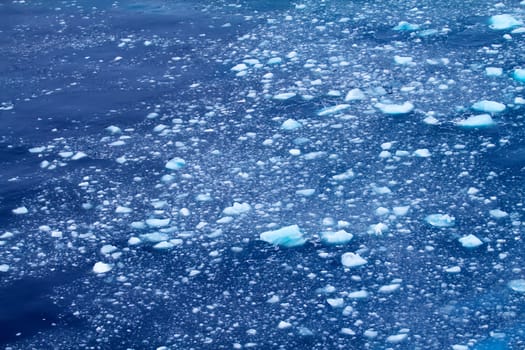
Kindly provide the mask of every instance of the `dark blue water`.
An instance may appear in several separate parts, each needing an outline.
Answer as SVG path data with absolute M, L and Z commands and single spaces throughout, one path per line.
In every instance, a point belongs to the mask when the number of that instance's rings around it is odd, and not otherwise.
M 514 75 L 525 66 L 524 5 L 519 2 L 395 1 L 207 1 L 1 1 L 0 5 L 0 347 L 7 349 L 472 349 L 525 349 L 525 288 L 516 287 L 523 278 L 523 241 L 525 145 L 524 123 L 524 82 Z M 297 224 L 306 242 L 293 249 L 262 241 L 260 233 Z M 354 235 L 345 245 L 326 245 L 322 233 L 341 230 Z M 454 225 L 440 229 L 424 221 L 430 213 L 454 216 Z M 460 122 L 481 114 L 489 114 L 493 124 L 464 128 Z M 367 260 L 363 266 L 343 266 L 342 255 L 351 252 Z M 485 99 L 503 107 L 479 111 L 472 105 Z M 347 104 L 341 112 L 319 117 L 322 108 Z M 473 234 L 479 241 L 475 248 L 463 245 L 461 239 Z M 300 122 L 299 129 L 287 130 L 281 126 L 288 118 Z M 185 160 L 180 169 L 170 169 L 167 162 L 176 157 Z M 493 20 L 504 13 L 506 27 L 496 30 Z M 399 109 L 407 101 L 414 107 L 397 114 L 380 107 Z M 364 97 L 354 100 L 345 97 L 351 89 L 359 89 Z M 394 29 L 403 21 L 413 26 L 408 31 Z M 232 214 L 235 202 L 249 208 Z M 350 169 L 354 176 L 342 180 L 340 176 Z M 275 97 L 284 93 L 296 94 L 285 100 Z M 489 74 L 490 68 L 501 68 L 501 74 Z M 157 226 L 150 219 L 166 220 Z

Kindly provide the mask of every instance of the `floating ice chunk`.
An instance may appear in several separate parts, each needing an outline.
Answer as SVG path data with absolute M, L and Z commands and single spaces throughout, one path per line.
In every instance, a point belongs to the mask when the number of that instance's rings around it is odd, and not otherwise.
M 247 203 L 240 203 L 236 202 L 230 207 L 228 207 L 223 210 L 223 214 L 231 216 L 232 215 L 240 215 L 248 212 L 251 210 L 251 206 Z
M 267 64 L 272 65 L 276 64 L 280 64 L 282 61 L 283 60 L 279 57 L 272 57 L 274 58 L 270 58 L 267 62 Z
M 338 105 L 327 107 L 320 110 L 317 114 L 319 116 L 326 116 L 338 113 L 343 111 L 349 108 L 351 106 L 348 104 L 338 104 Z
M 246 64 L 242 63 L 240 63 L 231 68 L 231 70 L 235 72 L 239 72 L 244 71 L 248 69 L 248 66 Z
M 80 151 L 76 153 L 71 157 L 71 160 L 79 160 L 83 158 L 87 157 L 87 154 L 81 151 Z
M 153 233 L 144 234 L 140 235 L 140 240 L 152 243 L 156 243 L 168 240 L 169 236 L 165 233 L 157 232 L 151 232 Z
M 105 255 L 110 254 L 114 252 L 118 249 L 116 246 L 107 244 L 101 247 L 100 252 Z
M 121 129 L 118 127 L 113 125 L 106 127 L 106 131 L 107 131 L 112 134 L 116 134 L 121 133 Z
M 115 213 L 122 214 L 127 214 L 132 212 L 134 210 L 130 208 L 122 206 L 118 206 L 115 211 Z
M 386 186 L 373 186 L 373 190 L 376 194 L 380 195 L 384 195 L 392 193 L 392 191 Z
M 338 90 L 331 90 L 326 94 L 329 96 L 333 97 L 337 97 L 341 96 L 341 92 Z
M 341 328 L 340 333 L 344 335 L 348 335 L 352 336 L 356 334 L 352 329 L 345 327 L 343 328 Z
M 414 108 L 414 105 L 410 102 L 405 102 L 402 104 L 392 104 L 378 103 L 374 106 L 379 109 L 382 113 L 390 115 L 398 115 L 410 113 Z
M 29 152 L 32 153 L 40 153 L 45 151 L 46 150 L 46 146 L 41 146 L 39 147 L 34 147 L 29 149 Z
M 502 30 L 511 29 L 517 26 L 519 26 L 523 24 L 523 22 L 516 19 L 512 16 L 508 14 L 500 14 L 502 15 L 497 15 L 490 17 L 489 21 L 490 25 L 490 28 L 496 30 Z
M 507 107 L 503 104 L 498 102 L 486 100 L 482 100 L 482 101 L 477 102 L 472 105 L 472 109 L 476 110 L 477 111 L 489 113 L 498 113 L 504 111 Z
M 378 291 L 381 293 L 388 294 L 386 293 L 391 293 L 399 289 L 401 284 L 395 283 L 387 285 L 385 285 L 381 286 Z
M 106 273 L 112 270 L 112 266 L 108 264 L 102 262 L 98 262 L 94 264 L 93 268 L 93 272 L 97 274 L 101 274 Z
M 468 347 L 469 346 L 456 344 L 454 345 L 452 345 L 452 350 L 469 350 Z
M 328 298 L 327 301 L 328 304 L 334 308 L 340 308 L 344 306 L 344 299 L 342 298 Z
M 350 90 L 345 97 L 344 101 L 347 102 L 361 100 L 365 99 L 366 97 L 363 91 L 358 88 L 353 88 L 355 89 Z
M 152 218 L 146 220 L 146 224 L 150 227 L 155 228 L 159 228 L 164 227 L 169 225 L 171 221 L 172 220 L 168 218 L 164 219 L 160 219 Z
M 438 125 L 440 124 L 439 120 L 432 116 L 428 116 L 422 121 L 428 125 Z
M 486 75 L 488 76 L 492 76 L 497 77 L 502 75 L 503 73 L 503 69 L 498 67 L 486 67 L 485 70 Z
M 341 260 L 343 266 L 351 268 L 361 266 L 367 264 L 367 261 L 358 254 L 357 253 L 347 252 L 342 255 Z
M 363 290 L 359 291 L 357 291 L 348 293 L 347 297 L 351 299 L 363 299 L 368 297 L 369 295 L 369 293 L 367 291 Z
M 415 151 L 414 152 L 414 156 L 419 157 L 426 158 L 431 157 L 431 154 L 428 149 L 419 149 Z
M 153 248 L 159 250 L 164 250 L 173 248 L 175 245 L 172 243 L 168 241 L 163 241 L 154 245 Z
M 315 189 L 301 189 L 296 191 L 296 194 L 299 195 L 307 197 L 313 195 L 315 193 Z
M 302 124 L 299 122 L 293 119 L 288 119 L 282 123 L 281 128 L 282 129 L 288 131 L 292 131 L 302 127 Z
M 0 264 L 0 272 L 5 273 L 9 271 L 10 267 L 9 265 L 5 264 Z
M 401 333 L 403 334 L 398 334 L 389 336 L 385 339 L 388 343 L 392 343 L 394 344 L 399 343 L 405 340 L 408 336 L 406 333 Z
M 24 206 L 20 207 L 19 207 L 12 210 L 12 213 L 16 215 L 20 215 L 27 214 L 29 212 L 27 208 Z
M 459 238 L 459 242 L 461 243 L 463 247 L 468 248 L 475 248 L 483 244 L 483 243 L 479 238 L 472 234 L 469 234 L 469 235 Z
M 456 124 L 461 127 L 468 128 L 482 128 L 489 127 L 495 125 L 495 123 L 491 116 L 488 114 L 482 114 L 480 115 L 472 116 L 464 120 L 458 121 Z
M 165 166 L 167 169 L 174 170 L 178 170 L 184 167 L 186 163 L 185 160 L 179 157 L 175 157 L 167 162 Z
M 284 321 L 280 321 L 278 325 L 278 328 L 281 329 L 286 329 L 291 327 L 292 325 L 291 323 Z
M 446 271 L 444 272 L 451 273 L 459 273 L 461 272 L 461 268 L 458 266 L 452 266 L 454 267 L 450 267 L 443 269 Z
M 365 337 L 370 339 L 374 338 L 378 336 L 378 332 L 372 329 L 367 329 L 363 334 Z
M 271 244 L 276 245 L 287 247 L 294 247 L 303 245 L 306 241 L 298 225 L 291 225 L 275 230 L 271 231 L 267 231 L 260 234 L 260 239 Z
M 370 225 L 368 232 L 370 234 L 379 236 L 388 231 L 388 227 L 386 224 L 382 223 L 377 223 L 379 224 L 374 224 Z
M 393 29 L 393 30 L 400 31 L 415 31 L 420 29 L 420 26 L 416 24 L 412 24 L 408 22 L 404 21 L 400 21 Z
M 525 293 L 525 279 L 514 279 L 516 280 L 511 280 L 508 284 L 509 288 L 510 288 L 515 291 L 521 293 Z
M 389 215 L 390 211 L 388 208 L 383 207 L 379 207 L 375 210 L 375 214 L 379 216 Z
M 432 215 L 428 215 L 425 219 L 426 222 L 431 225 L 431 226 L 444 228 L 445 227 L 451 227 L 455 225 L 455 218 L 447 214 L 430 214 Z
M 320 151 L 316 151 L 318 152 L 310 152 L 304 155 L 304 159 L 307 160 L 313 160 L 322 158 L 326 156 L 326 152 Z
M 355 176 L 353 171 L 350 169 L 349 169 L 343 173 L 332 176 L 332 179 L 336 181 L 343 181 L 348 180 L 354 177 Z
M 394 62 L 399 65 L 409 65 L 413 63 L 413 58 L 408 56 L 401 56 L 395 55 L 394 58 Z
M 490 216 L 496 219 L 500 219 L 504 218 L 508 216 L 508 213 L 502 210 L 498 209 L 494 209 L 489 211 Z
M 296 93 L 290 92 L 286 93 L 283 93 L 277 94 L 273 96 L 273 99 L 278 100 L 287 100 L 292 98 L 296 96 Z
M 353 239 L 353 234 L 349 233 L 344 230 L 340 230 L 335 232 L 331 231 L 322 232 L 321 235 L 321 240 L 325 243 L 327 244 L 340 245 L 348 243 L 349 241 Z
M 137 245 L 141 243 L 142 241 L 137 237 L 130 237 L 128 240 L 128 245 Z
M 399 207 L 394 207 L 393 210 L 394 215 L 399 216 L 403 216 L 407 214 L 410 208 L 410 206 L 397 206 Z
M 517 81 L 525 83 L 525 69 L 515 69 L 513 73 L 513 78 Z

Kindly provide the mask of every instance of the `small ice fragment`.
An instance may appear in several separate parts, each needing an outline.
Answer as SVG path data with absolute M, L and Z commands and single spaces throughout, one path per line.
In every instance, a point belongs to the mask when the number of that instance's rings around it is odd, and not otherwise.
M 350 179 L 354 177 L 354 172 L 350 169 L 349 169 L 343 173 L 332 176 L 332 179 L 336 181 L 344 181 Z
M 393 29 L 393 30 L 400 31 L 415 31 L 420 29 L 420 26 L 416 24 L 412 24 L 408 22 L 404 21 L 400 21 Z
M 132 212 L 133 210 L 131 208 L 122 206 L 118 206 L 115 211 L 115 213 L 120 214 L 127 214 Z
M 428 116 L 422 121 L 428 125 L 438 125 L 440 124 L 439 120 L 432 116 Z
M 338 104 L 338 105 L 327 107 L 320 110 L 317 114 L 319 116 L 326 116 L 338 113 L 343 111 L 349 108 L 351 106 L 348 104 Z
M 472 105 L 472 109 L 476 110 L 477 111 L 489 113 L 498 113 L 504 111 L 507 107 L 503 104 L 498 102 L 486 100 L 480 100 L 482 101 L 477 102 Z
M 302 127 L 302 124 L 299 122 L 293 119 L 288 119 L 282 123 L 281 128 L 282 129 L 288 131 L 292 131 Z
M 116 134 L 121 133 L 121 129 L 118 127 L 113 125 L 106 127 L 106 131 L 107 131 L 112 134 Z
M 499 67 L 486 67 L 485 70 L 486 75 L 489 76 L 497 77 L 502 75 L 503 73 L 503 69 Z
M 351 89 L 347 94 L 344 100 L 346 102 L 361 100 L 365 99 L 366 97 L 362 90 L 361 90 L 358 88 L 353 88 L 355 89 Z
M 246 64 L 242 63 L 238 64 L 231 68 L 232 71 L 236 72 L 240 72 L 248 69 L 248 66 Z
M 392 104 L 378 103 L 374 106 L 379 109 L 382 113 L 390 115 L 398 115 L 410 113 L 414 108 L 414 105 L 410 102 L 405 102 L 402 104 Z
M 461 243 L 463 247 L 468 248 L 475 248 L 483 244 L 483 243 L 479 238 L 472 234 L 469 234 L 469 235 L 459 238 L 459 242 Z
M 107 244 L 101 247 L 100 252 L 105 255 L 110 254 L 114 252 L 118 249 L 116 246 Z
M 348 243 L 349 241 L 353 239 L 353 234 L 349 233 L 344 230 L 340 230 L 335 232 L 331 231 L 322 232 L 321 235 L 321 239 L 324 243 L 329 244 L 336 245 L 340 245 Z
M 399 343 L 405 340 L 408 336 L 406 333 L 402 333 L 404 334 L 399 334 L 388 336 L 386 340 L 388 343 L 392 343 L 394 344 Z
M 374 224 L 370 225 L 368 232 L 370 234 L 379 236 L 388 231 L 388 227 L 386 224 L 382 223 L 377 223 L 379 224 Z
M 348 335 L 352 336 L 356 334 L 352 329 L 344 327 L 345 328 L 341 328 L 341 334 Z
M 515 291 L 521 293 L 525 293 L 525 279 L 514 279 L 516 280 L 511 280 L 508 284 L 509 288 L 510 288 Z
M 292 326 L 291 323 L 284 321 L 280 321 L 278 325 L 279 330 L 280 329 L 284 329 L 289 328 Z
M 24 206 L 20 207 L 19 207 L 12 210 L 12 213 L 16 215 L 20 215 L 27 214 L 29 212 L 27 208 Z
M 167 241 L 163 241 L 154 245 L 153 248 L 159 250 L 164 250 L 173 248 L 175 245 L 172 243 Z
M 513 78 L 517 81 L 525 83 L 525 69 L 515 69 L 513 73 Z
M 452 345 L 452 350 L 468 350 L 468 346 L 464 345 L 454 344 L 456 345 Z
M 281 100 L 282 101 L 287 100 L 296 96 L 296 93 L 290 92 L 286 93 L 283 93 L 277 94 L 273 96 L 273 99 L 277 100 Z
M 248 212 L 251 210 L 251 206 L 247 203 L 241 203 L 235 202 L 232 207 L 228 207 L 223 210 L 223 214 L 231 216 L 232 215 L 240 215 Z
M 112 270 L 112 266 L 108 264 L 102 262 L 98 262 L 94 264 L 93 268 L 93 272 L 97 274 L 102 274 L 108 272 Z
M 445 268 L 445 272 L 450 273 L 454 273 L 452 274 L 459 273 L 461 272 L 461 268 L 458 266 L 455 266 L 451 267 Z
M 71 160 L 79 160 L 83 158 L 87 157 L 87 154 L 81 151 L 80 151 L 76 153 L 71 157 Z
M 394 207 L 393 210 L 394 215 L 399 216 L 403 216 L 407 214 L 410 208 L 410 206 L 397 206 L 399 207 Z
M 428 149 L 419 149 L 415 151 L 414 152 L 414 156 L 418 157 L 425 158 L 431 157 L 431 154 Z
M 369 295 L 369 293 L 367 291 L 363 290 L 359 291 L 357 291 L 348 293 L 347 297 L 351 299 L 363 299 L 368 297 Z
M 326 152 L 321 151 L 318 151 L 314 152 L 310 152 L 305 154 L 304 157 L 305 160 L 314 160 L 322 158 L 326 156 Z
M 270 58 L 267 62 L 267 64 L 272 65 L 276 64 L 280 64 L 282 61 L 283 60 L 279 57 L 272 57 L 274 58 Z
M 174 170 L 178 170 L 184 167 L 186 163 L 185 160 L 179 157 L 175 157 L 167 162 L 165 166 L 167 169 Z
M 344 253 L 341 258 L 341 263 L 342 261 L 343 266 L 351 268 L 361 266 L 367 264 L 367 260 L 366 260 L 356 253 L 348 252 L 349 253 Z
M 396 283 L 392 284 L 386 285 L 384 285 L 380 287 L 378 291 L 385 294 L 394 292 L 395 291 L 400 288 L 400 284 Z
M 342 298 L 329 298 L 328 297 L 327 302 L 331 307 L 335 308 L 339 308 L 344 306 L 344 299 Z
M 164 219 L 160 219 L 152 218 L 146 220 L 146 224 L 150 227 L 155 228 L 159 228 L 167 226 L 170 224 L 171 219 L 168 218 Z
M 493 126 L 495 123 L 492 118 L 489 114 L 482 114 L 480 115 L 472 116 L 464 120 L 459 121 L 455 124 L 461 127 L 468 128 L 481 128 Z
M 141 235 L 140 236 L 141 240 L 146 241 L 152 243 L 156 243 L 168 240 L 170 238 L 169 237 L 166 233 L 156 232 L 151 232 L 153 233 L 149 233 Z
M 301 189 L 296 191 L 296 194 L 299 195 L 307 197 L 313 195 L 315 193 L 315 189 Z
M 503 30 L 510 29 L 523 24 L 523 22 L 516 19 L 512 16 L 508 14 L 500 14 L 502 15 L 497 15 L 493 16 L 489 19 L 490 27 L 491 29 L 498 30 Z
M 363 334 L 365 337 L 370 339 L 374 338 L 378 336 L 378 332 L 372 329 L 367 329 Z
M 32 153 L 40 153 L 45 151 L 46 150 L 46 146 L 41 146 L 39 147 L 34 147 L 29 149 L 29 152 Z
M 431 214 L 431 215 L 426 216 L 425 221 L 432 226 L 441 228 L 454 226 L 455 222 L 455 218 L 447 214 Z
M 137 237 L 130 237 L 128 240 L 128 245 L 137 245 L 141 243 L 141 240 Z
M 395 55 L 394 58 L 395 63 L 401 65 L 409 65 L 413 63 L 413 58 L 408 56 L 401 56 Z
M 3 272 L 4 273 L 9 271 L 10 267 L 9 265 L 5 264 L 0 264 L 0 272 Z
M 500 219 L 504 218 L 508 216 L 508 213 L 502 210 L 498 209 L 494 209 L 489 211 L 490 216 L 496 219 Z
M 294 247 L 303 245 L 306 241 L 303 236 L 303 234 L 298 226 L 299 225 L 291 225 L 275 230 L 271 231 L 267 231 L 260 234 L 260 239 L 271 244 L 276 245 L 287 247 Z

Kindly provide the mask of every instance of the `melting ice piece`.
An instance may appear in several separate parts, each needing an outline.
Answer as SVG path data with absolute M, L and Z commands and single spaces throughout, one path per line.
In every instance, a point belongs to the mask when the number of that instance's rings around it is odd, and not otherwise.
M 20 215 L 27 214 L 29 212 L 27 208 L 24 206 L 20 207 L 19 207 L 12 210 L 12 213 L 16 215 Z
M 365 98 L 365 94 L 360 89 L 356 88 L 354 88 L 348 92 L 344 100 L 347 102 L 366 99 Z
M 525 279 L 518 279 L 514 280 L 511 280 L 508 284 L 509 288 L 517 292 L 524 293 L 525 293 Z
M 232 71 L 236 72 L 240 72 L 248 69 L 248 66 L 246 64 L 242 63 L 240 64 L 238 64 L 231 68 Z
M 167 162 L 165 166 L 167 169 L 174 170 L 178 170 L 184 167 L 186 163 L 185 160 L 179 157 L 175 157 Z
M 251 210 L 251 206 L 247 203 L 242 203 L 234 202 L 233 206 L 225 208 L 222 212 L 226 215 L 240 215 L 248 212 Z
M 390 115 L 398 115 L 410 113 L 414 108 L 414 105 L 410 102 L 405 102 L 402 104 L 392 104 L 378 103 L 374 106 L 379 109 L 382 113 Z
M 296 194 L 299 195 L 307 197 L 313 195 L 315 193 L 315 189 L 301 189 L 296 191 Z
M 345 244 L 351 240 L 352 240 L 353 236 L 352 234 L 347 232 L 344 230 L 340 230 L 335 232 L 330 231 L 322 232 L 321 234 L 321 238 L 323 242 L 327 244 L 340 245 Z
M 357 253 L 347 252 L 342 255 L 341 260 L 343 266 L 351 268 L 361 266 L 367 264 L 367 261 L 358 254 Z
M 349 169 L 343 173 L 332 176 L 332 179 L 336 181 L 344 181 L 350 179 L 354 177 L 354 172 L 350 169 Z
M 504 218 L 508 216 L 508 213 L 500 209 L 494 209 L 489 211 L 490 216 L 496 219 L 500 219 Z
M 495 125 L 495 123 L 492 118 L 489 114 L 482 114 L 480 115 L 472 116 L 464 120 L 462 120 L 456 123 L 456 125 L 457 125 L 464 128 L 482 128 L 489 127 Z
M 369 295 L 369 293 L 368 292 L 364 290 L 359 290 L 361 291 L 357 291 L 348 293 L 347 297 L 351 299 L 363 299 L 368 297 Z
M 320 110 L 317 114 L 319 116 L 326 116 L 341 112 L 349 108 L 351 106 L 348 104 L 341 104 L 333 106 L 324 108 Z
M 420 28 L 420 26 L 416 24 L 412 24 L 408 22 L 404 21 L 400 21 L 393 29 L 393 30 L 400 31 L 412 31 L 419 30 Z
M 503 104 L 498 102 L 486 100 L 482 100 L 482 101 L 477 102 L 472 105 L 472 109 L 476 110 L 477 111 L 489 113 L 498 113 L 504 111 L 507 107 Z
M 283 93 L 277 94 L 273 96 L 273 99 L 278 100 L 287 100 L 296 96 L 296 93 L 290 92 L 286 93 Z
M 483 243 L 479 238 L 472 234 L 469 234 L 469 235 L 462 237 L 459 240 L 463 247 L 468 248 L 475 248 L 483 244 Z
M 401 56 L 395 55 L 394 58 L 394 62 L 399 65 L 409 65 L 413 63 L 413 58 L 409 56 Z
M 102 274 L 111 271 L 112 267 L 111 265 L 102 262 L 98 262 L 94 264 L 93 268 L 93 272 L 97 274 Z
M 386 340 L 388 343 L 392 343 L 394 344 L 399 343 L 405 340 L 408 336 L 405 332 L 404 334 L 399 334 L 388 336 Z
M 149 227 L 156 228 L 164 227 L 169 225 L 171 220 L 169 218 L 163 219 L 158 219 L 152 218 L 146 220 L 146 223 Z
M 271 244 L 276 245 L 287 247 L 294 247 L 303 245 L 306 241 L 303 236 L 303 234 L 298 226 L 299 225 L 291 225 L 275 230 L 271 231 L 267 231 L 260 234 L 260 239 Z
M 281 128 L 282 129 L 288 131 L 292 131 L 302 127 L 302 124 L 297 121 L 293 119 L 288 119 L 282 123 Z
M 503 69 L 498 67 L 486 67 L 485 70 L 487 76 L 501 76 L 503 73 Z
M 525 69 L 515 69 L 513 73 L 513 78 L 518 81 L 521 82 L 525 83 Z
M 383 294 L 391 293 L 395 291 L 400 288 L 400 284 L 396 283 L 392 283 L 394 284 L 385 285 L 381 286 L 378 291 L 380 293 L 385 293 Z
M 431 215 L 426 216 L 425 221 L 432 226 L 437 227 L 450 227 L 454 226 L 455 222 L 455 218 L 447 214 L 431 214 Z
M 419 149 L 415 151 L 414 152 L 414 156 L 418 157 L 425 158 L 431 157 L 431 154 L 429 150 L 427 149 Z
M 168 240 L 170 238 L 169 237 L 166 233 L 156 232 L 151 232 L 153 233 L 144 234 L 140 235 L 140 239 L 144 241 L 152 243 L 156 243 Z
M 512 16 L 508 14 L 500 14 L 502 15 L 497 15 L 490 17 L 489 21 L 490 25 L 490 28 L 496 30 L 503 30 L 510 29 L 523 24 L 523 22 L 516 19 Z

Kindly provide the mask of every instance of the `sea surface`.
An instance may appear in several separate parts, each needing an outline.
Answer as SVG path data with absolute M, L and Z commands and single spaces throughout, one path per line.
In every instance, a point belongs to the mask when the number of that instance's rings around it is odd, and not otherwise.
M 0 349 L 304 349 L 525 350 L 525 1 L 335 0 L 130 0 L 112 1 L 0 0 Z

